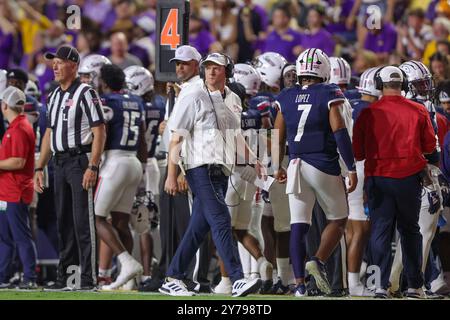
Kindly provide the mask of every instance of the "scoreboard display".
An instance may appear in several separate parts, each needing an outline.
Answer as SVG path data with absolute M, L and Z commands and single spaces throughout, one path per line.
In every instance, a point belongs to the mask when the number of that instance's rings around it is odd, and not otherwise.
M 188 44 L 189 22 L 189 1 L 183 0 L 165 0 L 157 2 L 156 35 L 156 61 L 155 74 L 156 80 L 165 82 L 169 80 L 173 82 L 177 80 L 175 70 L 175 63 L 168 63 L 174 57 L 176 48 L 182 45 Z

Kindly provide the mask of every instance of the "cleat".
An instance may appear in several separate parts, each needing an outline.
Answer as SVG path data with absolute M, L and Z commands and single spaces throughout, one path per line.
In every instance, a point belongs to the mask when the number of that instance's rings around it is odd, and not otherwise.
M 232 296 L 235 297 L 244 297 L 248 295 L 249 294 L 256 293 L 260 288 L 262 283 L 261 279 L 257 279 L 249 280 L 243 278 L 234 282 L 232 288 Z
M 294 293 L 295 297 L 304 297 L 308 295 L 305 284 L 302 283 L 302 284 L 297 285 L 294 290 Z
M 193 292 L 188 290 L 186 286 L 182 280 L 171 278 L 168 277 L 163 284 L 159 290 L 159 292 L 167 295 L 174 296 L 193 296 L 196 294 Z
M 306 272 L 307 270 L 309 274 L 314 277 L 316 283 L 318 288 L 319 289 L 326 294 L 330 294 L 331 292 L 331 287 L 329 283 L 327 278 L 325 269 L 323 264 L 313 257 L 313 259 L 307 262 L 305 266 Z

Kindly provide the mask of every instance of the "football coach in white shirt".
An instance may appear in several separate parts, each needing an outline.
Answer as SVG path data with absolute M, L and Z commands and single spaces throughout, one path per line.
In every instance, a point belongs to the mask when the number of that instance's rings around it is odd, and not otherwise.
M 244 296 L 257 291 L 261 285 L 261 279 L 248 280 L 244 279 L 236 243 L 232 236 L 231 219 L 225 198 L 228 181 L 235 160 L 236 140 L 228 137 L 230 131 L 240 132 L 241 99 L 225 85 L 226 79 L 232 77 L 234 64 L 229 57 L 219 53 L 212 53 L 200 62 L 200 76 L 204 82 L 183 89 L 183 94 L 178 97 L 178 103 L 185 108 L 176 108 L 168 121 L 168 127 L 172 133 L 169 149 L 168 175 L 165 184 L 165 191 L 173 195 L 178 192 L 177 171 L 179 147 L 182 143 L 181 152 L 186 176 L 194 197 L 191 217 L 188 228 L 174 256 L 167 272 L 165 281 L 159 292 L 170 295 L 183 296 L 194 295 L 186 287 L 183 281 L 188 266 L 207 233 L 210 229 L 219 254 L 233 283 L 232 296 Z

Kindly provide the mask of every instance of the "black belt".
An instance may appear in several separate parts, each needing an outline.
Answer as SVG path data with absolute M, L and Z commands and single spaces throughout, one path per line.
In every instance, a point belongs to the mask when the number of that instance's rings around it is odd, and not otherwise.
M 64 151 L 59 151 L 55 153 L 56 158 L 57 157 L 66 156 L 74 156 L 84 154 L 91 152 L 92 146 L 93 145 L 82 145 L 74 148 L 70 148 Z

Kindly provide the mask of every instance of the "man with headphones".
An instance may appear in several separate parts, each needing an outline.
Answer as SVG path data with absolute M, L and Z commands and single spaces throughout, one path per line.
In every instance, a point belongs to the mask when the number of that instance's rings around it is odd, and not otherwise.
M 380 268 L 381 281 L 376 284 L 375 296 L 379 298 L 388 298 L 387 293 L 391 263 L 390 247 L 395 225 L 400 233 L 405 273 L 408 283 L 408 290 L 406 295 L 410 298 L 424 298 L 423 286 L 422 261 L 422 239 L 418 224 L 421 201 L 421 173 L 427 163 L 423 155 L 432 153 L 436 146 L 435 134 L 427 111 L 424 106 L 403 97 L 400 92 L 406 89 L 407 83 L 401 70 L 393 66 L 387 66 L 380 69 L 375 75 L 376 89 L 382 91 L 382 98 L 361 112 L 354 126 L 353 143 L 355 158 L 359 161 L 365 160 L 365 191 L 368 197 L 369 212 L 372 225 L 369 247 L 371 262 Z
M 225 199 L 229 176 L 235 163 L 236 135 L 240 133 L 241 102 L 239 97 L 226 86 L 226 80 L 233 76 L 233 64 L 230 58 L 220 53 L 213 53 L 200 61 L 200 76 L 205 83 L 188 87 L 178 98 L 178 103 L 184 106 L 183 110 L 175 108 L 168 122 L 168 127 L 172 133 L 169 149 L 169 162 L 167 178 L 165 184 L 165 191 L 174 196 L 178 191 L 176 168 L 173 164 L 178 164 L 186 173 L 186 177 L 193 194 L 192 215 L 187 229 L 166 274 L 167 278 L 160 289 L 160 293 L 176 296 L 189 296 L 194 295 L 183 282 L 188 266 L 206 235 L 210 230 L 218 252 L 224 263 L 228 274 L 233 283 L 232 296 L 237 297 L 256 292 L 261 286 L 261 279 L 248 280 L 244 278 L 236 242 L 233 238 L 231 226 L 231 219 Z

